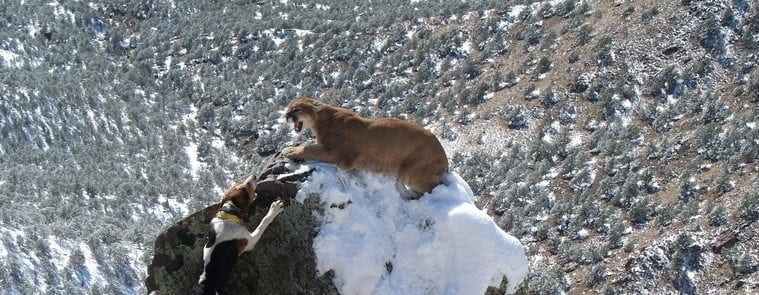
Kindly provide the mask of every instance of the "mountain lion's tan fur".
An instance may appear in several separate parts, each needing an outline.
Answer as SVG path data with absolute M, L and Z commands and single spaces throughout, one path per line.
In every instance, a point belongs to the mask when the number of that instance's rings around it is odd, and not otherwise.
M 289 147 L 283 150 L 284 155 L 294 159 L 310 160 L 333 163 L 345 170 L 361 170 L 375 172 L 395 177 L 418 195 L 429 190 L 441 183 L 441 178 L 448 168 L 448 161 L 443 148 L 435 135 L 416 124 L 393 118 L 381 118 L 371 119 L 362 117 L 347 109 L 331 106 L 308 97 L 294 99 L 289 105 L 286 114 L 287 119 L 292 121 L 295 131 L 300 132 L 303 127 L 311 129 L 316 136 L 317 143 L 305 146 Z

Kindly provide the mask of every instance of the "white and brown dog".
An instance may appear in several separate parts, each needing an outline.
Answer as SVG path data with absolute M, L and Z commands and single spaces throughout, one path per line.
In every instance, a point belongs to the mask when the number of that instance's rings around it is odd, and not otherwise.
M 202 290 L 202 294 L 215 294 L 223 290 L 227 284 L 233 263 L 238 256 L 244 252 L 252 250 L 261 237 L 263 233 L 277 215 L 283 211 L 283 202 L 279 200 L 275 201 L 271 204 L 267 213 L 255 230 L 251 234 L 243 224 L 242 220 L 250 215 L 256 198 L 255 187 L 255 177 L 251 176 L 243 182 L 236 185 L 229 189 L 222 200 L 222 206 L 210 223 L 209 228 L 208 240 L 203 250 L 204 270 L 199 279 L 198 283 Z

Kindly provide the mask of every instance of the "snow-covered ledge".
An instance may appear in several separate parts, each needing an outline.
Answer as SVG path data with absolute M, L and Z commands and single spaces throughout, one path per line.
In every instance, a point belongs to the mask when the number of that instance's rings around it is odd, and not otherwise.
M 418 200 L 404 200 L 398 193 L 394 179 L 367 172 L 343 172 L 334 165 L 317 163 L 308 165 L 313 174 L 301 184 L 296 199 L 300 202 L 311 196 L 317 196 L 324 209 L 318 217 L 322 223 L 314 240 L 313 247 L 317 260 L 317 268 L 321 275 L 331 270 L 335 272 L 334 283 L 341 294 L 484 294 L 489 286 L 498 287 L 505 276 L 508 281 L 507 293 L 514 293 L 528 273 L 528 262 L 522 245 L 517 239 L 501 230 L 489 216 L 474 205 L 474 196 L 467 183 L 454 172 L 445 174 L 443 183 Z

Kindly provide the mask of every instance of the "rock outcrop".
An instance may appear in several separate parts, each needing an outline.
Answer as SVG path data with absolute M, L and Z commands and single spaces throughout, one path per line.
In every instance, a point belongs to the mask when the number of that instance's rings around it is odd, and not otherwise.
M 277 198 L 282 198 L 286 204 L 285 210 L 269 227 L 253 251 L 247 252 L 240 256 L 234 265 L 227 293 L 232 294 L 338 294 L 338 289 L 332 281 L 338 276 L 333 269 L 320 276 L 317 270 L 314 242 L 324 221 L 320 217 L 330 210 L 343 209 L 338 205 L 325 204 L 322 196 L 310 195 L 300 202 L 295 200 L 299 183 L 307 179 L 312 173 L 308 166 L 292 163 L 277 154 L 273 156 L 259 175 L 257 186 L 258 199 L 256 211 L 246 223 L 251 231 L 264 215 L 270 204 Z M 148 269 L 148 276 L 145 282 L 148 293 L 165 294 L 197 294 L 197 280 L 202 271 L 202 250 L 207 237 L 207 226 L 220 205 L 216 204 L 195 213 L 164 230 L 157 238 L 155 244 L 155 255 Z M 485 293 L 491 295 L 505 293 L 509 286 L 505 275 L 499 287 L 489 287 Z M 311 180 L 324 177 L 325 171 L 315 172 Z M 303 189 L 304 193 L 313 194 L 314 187 Z M 366 195 L 370 199 L 377 196 Z
M 227 291 L 231 294 L 337 294 L 329 273 L 323 276 L 317 276 L 315 255 L 312 248 L 313 238 L 317 235 L 318 223 L 313 213 L 321 208 L 316 199 L 312 198 L 300 203 L 291 201 L 297 192 L 297 182 L 303 180 L 310 172 L 294 173 L 288 169 L 288 161 L 275 154 L 259 175 L 256 190 L 258 194 L 258 207 L 247 222 L 249 230 L 253 230 L 264 215 L 270 204 L 277 198 L 285 200 L 286 208 L 270 226 L 254 249 L 240 256 L 234 266 Z M 156 239 L 153 260 L 148 266 L 148 276 L 145 282 L 148 293 L 163 294 L 192 294 L 196 292 L 198 278 L 202 271 L 202 250 L 207 238 L 207 226 L 221 204 L 214 204 L 185 218 L 161 232 Z

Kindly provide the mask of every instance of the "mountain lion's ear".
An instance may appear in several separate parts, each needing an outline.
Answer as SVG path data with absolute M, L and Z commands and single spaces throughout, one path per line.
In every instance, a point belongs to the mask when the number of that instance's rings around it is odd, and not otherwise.
M 305 97 L 303 98 L 307 101 L 309 106 L 316 112 L 320 111 L 325 105 L 325 104 L 312 97 Z
M 324 105 L 320 103 L 317 102 L 317 104 L 313 105 L 313 108 L 314 112 L 318 113 L 322 109 Z

